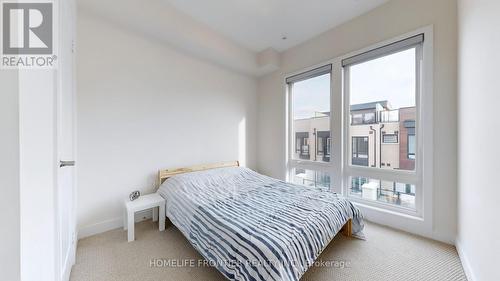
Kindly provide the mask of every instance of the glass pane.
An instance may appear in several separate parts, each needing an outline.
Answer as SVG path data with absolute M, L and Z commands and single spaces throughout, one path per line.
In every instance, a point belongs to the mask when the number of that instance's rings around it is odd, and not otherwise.
M 415 185 L 396 182 L 373 179 L 362 177 L 351 177 L 349 189 L 349 195 L 367 200 L 384 202 L 408 208 L 415 209 Z
M 350 165 L 365 166 L 377 168 L 411 170 L 415 170 L 415 136 L 416 108 L 416 47 L 349 67 L 349 86 L 351 122 L 349 133 L 352 139 L 351 147 L 352 157 L 350 161 Z M 413 133 L 413 138 L 408 136 Z
M 295 144 L 295 150 L 293 154 L 294 159 L 308 160 L 322 162 L 330 162 L 330 141 L 327 140 L 331 138 L 330 133 L 330 73 L 294 83 L 291 88 L 293 123 L 293 132 Z
M 398 143 L 398 135 L 396 134 L 384 134 L 383 137 L 383 143 L 394 143 L 394 144 Z
M 408 135 L 408 159 L 415 159 L 416 148 L 415 135 Z
M 368 143 L 369 145 L 368 137 L 352 137 L 352 164 L 355 165 L 364 166 L 368 166 L 368 161 L 369 157 L 368 152 L 369 152 Z
M 370 113 L 365 113 L 363 116 L 363 122 L 366 124 L 370 124 L 375 123 L 376 119 L 375 121 L 375 113 L 373 112 L 368 112 Z
M 362 124 L 363 122 L 363 114 L 352 114 L 352 123 L 353 125 Z
M 296 168 L 293 172 L 292 182 L 296 184 L 304 185 L 309 187 L 313 187 L 330 188 L 330 175 L 326 172 L 304 169 Z

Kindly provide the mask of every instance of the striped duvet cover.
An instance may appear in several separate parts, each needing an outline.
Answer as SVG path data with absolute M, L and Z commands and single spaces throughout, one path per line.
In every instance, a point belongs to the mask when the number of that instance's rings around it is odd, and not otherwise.
M 288 183 L 259 174 L 249 169 L 240 167 L 230 167 L 177 175 L 165 181 L 158 191 L 166 200 L 166 214 L 173 224 L 178 228 L 194 247 L 210 264 L 214 266 L 229 280 L 298 280 L 312 264 L 331 240 L 348 220 L 352 219 L 353 236 L 362 237 L 363 222 L 361 212 L 343 197 L 325 189 L 311 188 Z

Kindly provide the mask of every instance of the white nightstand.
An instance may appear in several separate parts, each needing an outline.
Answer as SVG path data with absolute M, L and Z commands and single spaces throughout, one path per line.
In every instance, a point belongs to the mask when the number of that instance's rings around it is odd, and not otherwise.
M 137 199 L 133 201 L 125 200 L 124 221 L 124 229 L 127 230 L 128 228 L 128 242 L 134 241 L 134 234 L 135 212 L 149 209 L 154 208 L 153 213 L 153 221 L 159 220 L 159 230 L 164 232 L 165 228 L 165 201 L 163 197 L 156 193 L 151 194 L 142 195 Z M 159 208 L 158 213 L 156 212 L 156 208 Z

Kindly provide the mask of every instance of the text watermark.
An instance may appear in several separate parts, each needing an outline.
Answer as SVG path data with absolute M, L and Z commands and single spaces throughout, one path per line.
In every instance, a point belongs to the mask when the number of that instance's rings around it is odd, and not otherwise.
M 229 261 L 211 261 L 203 259 L 176 259 L 158 258 L 154 258 L 149 261 L 149 267 L 156 268 L 168 267 L 175 268 L 211 267 L 217 267 L 221 266 L 225 267 L 248 266 L 256 267 L 272 265 L 275 267 L 284 266 L 288 266 L 290 262 L 294 267 L 298 262 L 292 261 L 288 262 L 276 261 L 263 262 L 258 260 L 253 260 L 237 261 L 233 260 Z M 319 259 L 309 264 L 309 267 L 316 267 L 339 268 L 339 269 L 351 267 L 351 261 L 347 260 L 327 260 Z

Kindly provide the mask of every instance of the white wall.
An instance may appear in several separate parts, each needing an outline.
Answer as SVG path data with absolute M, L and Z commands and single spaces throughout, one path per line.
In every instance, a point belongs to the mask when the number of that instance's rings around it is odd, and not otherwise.
M 122 225 L 123 201 L 130 192 L 137 189 L 144 193 L 152 192 L 158 169 L 227 160 L 240 160 L 253 169 L 256 165 L 256 80 L 227 70 L 207 62 L 186 55 L 147 36 L 133 32 L 86 12 L 79 11 L 77 31 L 78 41 L 77 59 L 78 155 L 78 221 L 80 237 Z
M 498 113 L 500 102 L 500 97 L 498 83 L 499 79 L 500 53 L 500 2 L 496 0 L 459 0 L 459 104 L 458 108 L 459 132 L 459 150 L 458 180 L 459 184 L 458 205 L 458 230 L 457 245 L 465 268 L 470 280 L 500 280 L 500 271 L 497 264 L 500 259 L 500 226 L 499 222 L 500 206 L 498 202 L 500 197 L 500 190 L 496 176 L 499 168 L 500 148 L 498 144 L 500 124 Z
M 56 241 L 55 228 L 55 185 L 54 180 L 56 163 L 55 156 L 55 134 L 53 72 L 44 70 L 0 70 L 0 83 L 2 87 L 0 107 L 0 127 L 2 134 L 0 141 L 0 161 L 2 196 L 2 205 L 1 220 L 3 225 L 0 231 L 1 240 L 0 265 L 3 280 L 55 280 L 55 245 Z
M 456 158 L 457 147 L 456 134 L 456 83 L 457 49 L 456 45 L 457 35 L 457 9 L 455 0 L 393 0 L 367 13 L 283 53 L 281 60 L 282 67 L 277 71 L 260 79 L 258 87 L 259 98 L 258 105 L 259 111 L 258 128 L 258 167 L 261 172 L 277 178 L 285 178 L 285 94 L 283 82 L 286 73 L 297 71 L 335 57 L 370 46 L 375 43 L 389 39 L 431 24 L 434 26 L 434 149 L 434 214 L 434 228 L 432 234 L 423 234 L 439 240 L 454 243 L 456 229 L 456 193 L 457 187 Z
M 0 84 L 2 87 L 0 97 L 0 132 L 2 132 L 0 139 L 0 189 L 2 192 L 0 203 L 2 210 L 0 213 L 0 220 L 3 224 L 0 230 L 0 271 L 4 280 L 11 280 L 15 281 L 20 279 L 20 217 L 19 184 L 19 106 L 18 83 L 18 75 L 17 70 L 0 70 Z
M 56 171 L 57 167 L 56 146 L 56 108 L 55 70 L 19 70 L 19 113 L 20 173 L 20 211 L 21 217 L 20 221 L 21 235 L 21 280 L 56 280 L 56 244 L 58 240 L 56 233 Z

